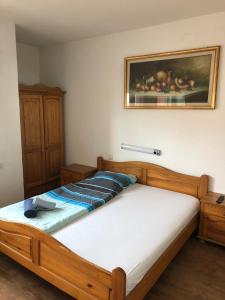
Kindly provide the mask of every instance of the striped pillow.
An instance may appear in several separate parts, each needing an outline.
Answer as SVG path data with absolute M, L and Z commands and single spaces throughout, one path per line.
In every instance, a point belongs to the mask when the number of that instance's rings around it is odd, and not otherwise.
M 98 171 L 95 175 L 94 177 L 99 178 L 103 178 L 111 180 L 117 182 L 123 189 L 128 187 L 130 185 L 136 183 L 137 179 L 135 175 L 121 173 L 117 173 L 109 171 Z

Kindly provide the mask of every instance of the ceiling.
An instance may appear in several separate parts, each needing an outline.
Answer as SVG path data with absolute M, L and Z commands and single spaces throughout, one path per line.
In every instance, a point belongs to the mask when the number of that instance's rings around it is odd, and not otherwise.
M 87 38 L 95 36 L 124 31 L 139 28 L 173 21 L 181 19 L 213 13 L 221 11 L 225 11 L 225 0 L 0 0 L 0 13 L 10 16 L 16 24 L 18 41 L 34 45 L 40 46 Z

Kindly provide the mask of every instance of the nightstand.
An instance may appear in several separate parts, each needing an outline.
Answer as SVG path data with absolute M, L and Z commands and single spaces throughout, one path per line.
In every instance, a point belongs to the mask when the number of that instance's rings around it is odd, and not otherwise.
M 216 202 L 220 194 L 212 192 L 209 192 L 206 196 L 201 199 L 201 203 L 200 224 L 200 230 L 199 235 L 200 239 L 216 243 L 225 246 L 225 199 L 223 203 L 219 204 Z
M 96 173 L 97 169 L 97 168 L 94 167 L 77 164 L 73 164 L 63 167 L 61 170 L 61 185 L 65 185 L 71 183 L 77 182 L 84 179 L 92 176 Z

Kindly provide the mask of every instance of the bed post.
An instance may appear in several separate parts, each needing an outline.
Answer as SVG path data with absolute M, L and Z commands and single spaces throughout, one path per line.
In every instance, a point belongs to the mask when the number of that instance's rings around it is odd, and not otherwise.
M 126 274 L 122 268 L 117 268 L 112 271 L 112 293 L 110 299 L 111 300 L 125 300 L 126 296 Z
M 99 156 L 97 159 L 97 168 L 98 170 L 102 170 L 103 157 Z
M 208 183 L 209 179 L 207 175 L 202 175 L 200 178 L 200 182 L 198 190 L 198 198 L 200 199 L 206 195 L 208 191 Z

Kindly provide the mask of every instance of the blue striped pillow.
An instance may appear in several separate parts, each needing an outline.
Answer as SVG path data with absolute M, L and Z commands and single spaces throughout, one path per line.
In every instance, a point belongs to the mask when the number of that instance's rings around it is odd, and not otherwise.
M 94 177 L 99 178 L 104 178 L 117 182 L 122 188 L 126 188 L 130 185 L 136 183 L 137 179 L 135 175 L 126 174 L 122 173 L 117 173 L 109 171 L 98 171 L 95 175 Z

